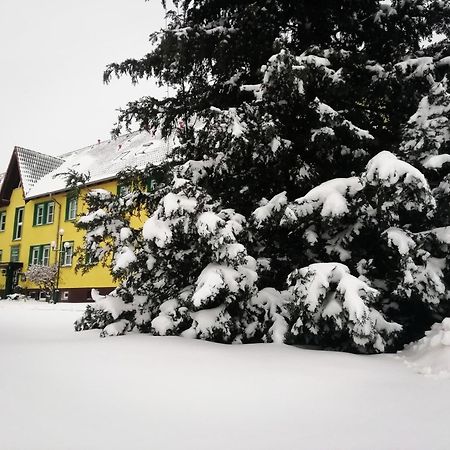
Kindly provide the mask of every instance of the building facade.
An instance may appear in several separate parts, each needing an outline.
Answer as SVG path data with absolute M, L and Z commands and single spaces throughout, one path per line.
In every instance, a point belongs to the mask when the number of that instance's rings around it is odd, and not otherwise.
M 8 168 L 1 183 L 0 192 L 0 297 L 20 291 L 36 298 L 42 297 L 44 293 L 26 278 L 26 273 L 30 265 L 54 266 L 58 269 L 55 282 L 59 301 L 78 302 L 89 301 L 93 287 L 103 293 L 109 292 L 116 287 L 106 267 L 94 263 L 90 271 L 84 274 L 75 270 L 76 261 L 75 249 L 83 244 L 83 233 L 75 228 L 75 224 L 78 216 L 83 214 L 85 207 L 82 199 L 88 190 L 102 188 L 120 196 L 120 188 L 117 182 L 117 174 L 127 167 L 144 167 L 148 164 L 159 164 L 166 158 L 168 143 L 145 132 L 136 132 L 55 157 L 18 147 L 13 150 Z M 64 174 L 73 171 L 89 176 L 89 180 L 76 198 L 66 186 Z

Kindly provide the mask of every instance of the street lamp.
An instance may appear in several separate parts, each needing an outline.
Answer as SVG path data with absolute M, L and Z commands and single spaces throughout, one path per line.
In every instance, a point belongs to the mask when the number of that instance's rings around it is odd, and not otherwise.
M 63 249 L 63 242 L 64 230 L 62 227 L 58 232 L 58 241 L 59 245 L 55 245 L 55 251 L 57 251 L 57 259 L 56 257 L 57 271 L 56 278 L 52 295 L 52 299 L 55 304 L 59 301 L 59 280 L 60 274 L 61 260 Z

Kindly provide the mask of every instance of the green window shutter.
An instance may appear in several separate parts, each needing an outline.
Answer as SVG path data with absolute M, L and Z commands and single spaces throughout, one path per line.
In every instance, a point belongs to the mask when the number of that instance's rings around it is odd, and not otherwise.
M 42 225 L 47 224 L 47 216 L 48 206 L 48 202 L 47 202 L 43 204 L 43 214 Z
M 71 199 L 71 197 L 70 196 L 66 196 L 65 214 L 65 221 L 68 221 L 69 213 L 69 207 Z
M 38 206 L 36 203 L 34 206 L 33 224 L 33 226 L 36 226 L 37 218 L 37 212 Z
M 39 253 L 38 260 L 39 264 L 42 264 L 43 258 L 43 248 L 44 246 L 42 245 L 40 246 L 39 247 Z

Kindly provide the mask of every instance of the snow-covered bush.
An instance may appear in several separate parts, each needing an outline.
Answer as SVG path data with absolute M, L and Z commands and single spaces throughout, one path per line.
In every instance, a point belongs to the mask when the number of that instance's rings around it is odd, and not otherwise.
M 406 339 L 415 336 L 414 327 L 423 330 L 435 314 L 445 314 L 448 297 L 448 246 L 445 228 L 428 228 L 436 213 L 436 201 L 424 175 L 412 165 L 400 160 L 391 153 L 385 151 L 373 157 L 360 177 L 330 180 L 314 188 L 304 196 L 292 202 L 287 201 L 284 194 L 278 195 L 254 211 L 252 218 L 259 237 L 261 228 L 267 227 L 269 231 L 277 227 L 287 229 L 287 242 L 297 249 L 299 241 L 309 261 L 333 263 L 337 260 L 346 264 L 364 282 L 377 289 L 377 295 L 371 298 L 371 304 L 380 312 L 391 315 L 392 319 L 406 325 Z M 299 277 L 301 285 L 308 278 L 306 269 L 294 272 Z M 323 334 L 324 326 L 318 328 Z M 296 258 L 300 264 L 303 258 Z M 420 317 L 412 317 L 420 312 Z
M 257 341 L 281 343 L 287 342 L 289 327 L 289 315 L 288 306 L 292 301 L 292 297 L 288 291 L 279 292 L 273 288 L 263 288 L 250 300 L 253 307 L 253 320 L 248 325 L 245 330 L 245 339 L 248 341 Z
M 32 283 L 38 286 L 38 288 L 49 296 L 52 292 L 55 286 L 56 281 L 56 277 L 58 269 L 56 265 L 47 266 L 47 265 L 34 264 L 29 266 L 27 271 L 25 273 L 26 279 Z
M 288 277 L 289 291 L 294 299 L 290 308 L 291 317 L 295 320 L 290 330 L 293 336 L 294 342 L 311 343 L 346 349 L 353 349 L 365 351 L 384 351 L 386 338 L 399 332 L 402 328 L 399 324 L 387 322 L 382 315 L 375 307 L 379 292 L 369 286 L 363 281 L 351 275 L 347 266 L 339 263 L 319 263 L 294 271 Z
M 115 321 L 108 312 L 94 306 L 87 305 L 85 310 L 81 318 L 75 321 L 74 325 L 76 331 L 88 330 L 93 329 L 102 329 Z
M 256 261 L 247 255 L 246 247 L 237 240 L 244 234 L 245 218 L 230 209 L 222 209 L 207 195 L 187 180 L 175 177 L 171 191 L 161 198 L 155 210 L 146 221 L 141 231 L 130 230 L 129 224 L 116 219 L 114 214 L 87 214 L 81 218 L 82 226 L 95 223 L 87 234 L 86 242 L 88 250 L 92 249 L 92 242 L 97 243 L 96 237 L 106 230 L 113 230 L 115 241 L 111 266 L 112 274 L 120 273 L 123 278 L 120 288 L 101 305 L 102 310 L 109 303 L 123 302 L 120 312 L 112 315 L 114 320 L 120 321 L 134 311 L 133 321 L 141 331 L 150 331 L 156 334 L 178 334 L 183 332 L 187 335 L 230 342 L 242 333 L 239 315 L 246 307 L 246 300 L 255 293 Z M 110 196 L 104 195 L 105 207 L 114 203 Z M 143 202 L 149 201 L 147 197 L 142 197 Z M 95 217 L 95 221 L 85 219 Z M 134 248 L 139 243 L 139 249 Z
M 123 334 L 133 328 L 134 316 L 134 310 L 133 305 L 129 303 L 125 303 L 121 297 L 117 295 L 114 291 L 108 295 L 100 295 L 97 289 L 92 289 L 91 294 L 93 300 L 95 301 L 95 305 L 88 305 L 82 317 L 75 322 L 75 330 L 80 331 L 90 329 L 102 329 L 101 336 L 114 336 Z

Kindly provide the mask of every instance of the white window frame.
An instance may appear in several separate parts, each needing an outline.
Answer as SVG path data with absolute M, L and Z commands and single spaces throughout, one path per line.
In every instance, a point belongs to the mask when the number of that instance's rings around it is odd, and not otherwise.
M 30 266 L 31 265 L 39 265 L 40 263 L 40 246 L 33 246 L 31 252 Z
M 44 204 L 38 204 L 36 207 L 36 225 L 39 226 L 44 224 Z
M 22 236 L 23 227 L 24 209 L 25 208 L 21 207 L 16 209 L 16 221 L 14 232 L 14 239 L 12 240 L 20 240 Z M 20 221 L 19 219 L 20 216 Z
M 46 224 L 52 224 L 54 221 L 54 202 L 48 202 L 47 205 L 47 211 Z
M 63 291 L 61 299 L 64 300 L 68 300 L 69 298 L 69 291 Z
M 46 245 L 42 246 L 42 259 L 41 264 L 44 266 L 49 266 L 50 260 L 50 256 L 51 250 L 50 245 Z
M 63 243 L 62 266 L 64 267 L 68 267 L 72 266 L 73 260 L 73 252 L 74 254 L 73 247 L 74 245 L 72 241 L 67 241 Z
M 76 219 L 77 209 L 77 198 L 73 197 L 68 200 L 67 216 L 67 220 L 74 220 Z

